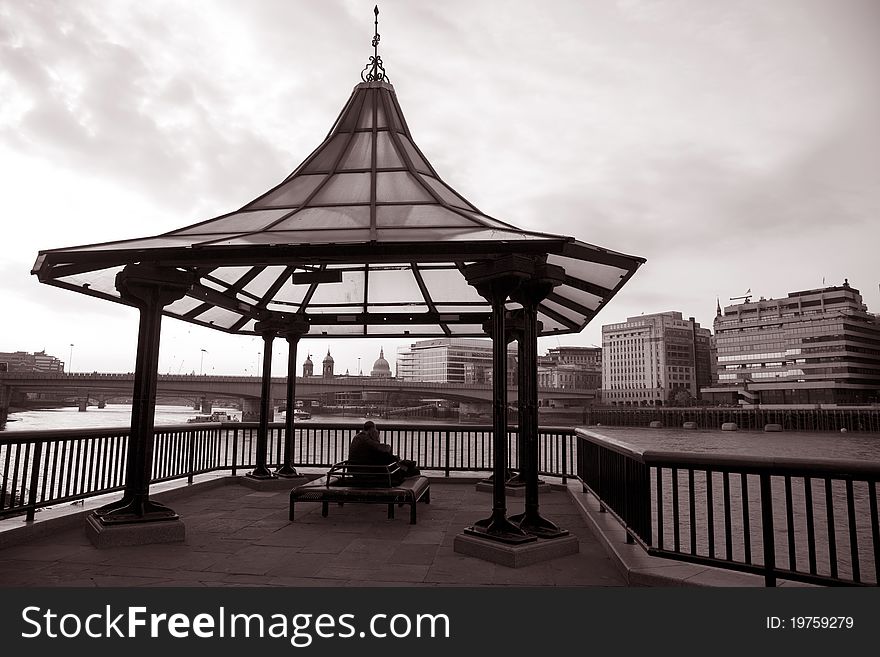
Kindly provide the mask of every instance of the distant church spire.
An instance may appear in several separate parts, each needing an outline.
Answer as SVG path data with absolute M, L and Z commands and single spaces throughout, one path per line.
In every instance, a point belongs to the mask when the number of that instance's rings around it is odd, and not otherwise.
M 716 297 L 716 316 L 721 316 L 722 314 L 721 306 L 720 305 L 720 301 L 718 297 Z

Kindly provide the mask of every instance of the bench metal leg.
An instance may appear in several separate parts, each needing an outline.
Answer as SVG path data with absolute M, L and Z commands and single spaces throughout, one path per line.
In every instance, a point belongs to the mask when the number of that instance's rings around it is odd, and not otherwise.
M 411 511 L 410 512 L 410 524 L 416 524 L 417 504 L 416 500 L 414 498 L 410 504 Z
M 294 519 L 294 507 L 295 503 L 292 501 L 290 502 L 289 513 L 289 520 L 291 523 Z
M 322 514 L 323 518 L 328 516 L 329 506 L 328 502 L 324 501 L 323 503 L 322 501 Z

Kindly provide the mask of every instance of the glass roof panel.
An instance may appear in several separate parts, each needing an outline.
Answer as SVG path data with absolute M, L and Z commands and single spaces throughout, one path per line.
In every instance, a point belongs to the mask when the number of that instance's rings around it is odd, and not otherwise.
M 553 331 L 564 332 L 571 332 L 570 328 L 545 315 L 539 311 L 538 314 L 538 319 L 543 325 L 542 333 L 555 332 Z
M 491 312 L 491 306 L 480 297 L 483 303 L 472 305 L 448 304 L 439 302 L 435 304 L 438 312 L 445 314 L 454 313 L 464 313 L 487 312 Z
M 174 314 L 183 315 L 201 305 L 202 305 L 203 301 L 189 297 L 184 297 L 164 307 L 164 311 Z
M 546 299 L 541 302 L 541 306 L 545 307 L 551 311 L 555 312 L 572 321 L 579 324 L 583 323 L 586 319 L 584 315 L 566 307 L 547 299 Z
M 238 330 L 245 332 L 253 332 L 256 324 L 256 320 L 251 319 L 240 329 Z
M 397 131 L 404 131 L 403 124 L 401 120 L 395 103 L 392 94 L 392 96 L 387 96 L 390 118 L 391 127 Z
M 401 205 L 385 206 L 379 205 L 377 209 L 377 226 L 386 228 L 407 227 L 419 227 L 423 226 L 434 227 L 469 227 L 475 225 L 469 219 L 439 205 Z
M 421 176 L 427 183 L 438 195 L 442 200 L 450 205 L 466 209 L 474 210 L 475 208 L 468 203 L 450 188 L 439 180 L 427 175 Z
M 325 173 L 331 171 L 338 157 L 347 143 L 350 135 L 346 133 L 341 133 L 333 136 L 330 140 L 318 153 L 314 154 L 313 158 L 303 169 L 301 173 Z
M 378 229 L 378 236 L 380 241 L 463 241 L 467 240 L 492 242 L 538 240 L 543 239 L 539 237 L 526 235 L 510 231 L 501 231 L 494 229 L 464 228 L 420 228 L 416 230 L 403 228 L 395 229 Z
M 367 325 L 367 335 L 386 335 L 403 336 L 411 334 L 422 334 L 441 335 L 445 333 L 439 325 L 411 324 L 383 324 L 379 325 Z
M 216 268 L 209 273 L 209 275 L 230 284 L 233 284 L 253 269 L 249 266 L 232 266 L 230 267 L 220 267 Z
M 453 335 L 469 334 L 472 335 L 486 335 L 481 325 L 475 324 L 449 324 L 448 327 Z
M 479 212 L 468 212 L 467 210 L 463 210 L 464 213 L 483 225 L 498 228 L 504 230 L 511 230 L 511 226 L 500 221 L 492 218 Z
M 291 216 L 272 227 L 271 231 L 282 230 L 322 229 L 327 228 L 369 228 L 370 218 L 370 208 L 366 206 L 340 206 L 338 207 L 309 207 L 298 210 Z
M 385 116 L 382 101 L 378 98 L 379 90 L 369 90 L 365 95 L 365 100 L 358 125 L 358 129 L 369 129 L 373 128 L 373 113 L 374 103 L 377 110 L 376 113 L 377 118 L 376 127 L 381 128 L 387 127 L 387 122 Z
M 337 130 L 342 131 L 350 131 L 354 129 L 357 121 L 365 94 L 358 94 L 350 98 L 351 104 L 347 104 L 343 109 L 343 115 L 337 119 L 337 123 L 331 131 Z
M 316 337 L 323 335 L 363 335 L 364 331 L 362 325 L 325 325 L 312 323 L 310 331 L 305 337 L 309 338 Z
M 117 274 L 122 270 L 123 266 L 118 266 L 105 269 L 97 270 L 58 278 L 58 280 L 81 287 L 87 287 L 92 290 L 106 293 L 116 297 L 120 296 L 115 286 L 115 279 Z
M 468 284 L 461 273 L 456 269 L 448 270 L 422 270 L 421 274 L 429 293 L 431 299 L 435 302 L 442 302 L 459 303 L 472 301 L 486 303 L 473 287 Z
M 376 190 L 377 202 L 406 202 L 433 201 L 434 199 L 423 186 L 418 183 L 411 173 L 402 172 L 377 172 Z
M 228 328 L 237 322 L 242 319 L 242 315 L 219 307 L 213 307 L 208 310 L 198 315 L 195 319 L 202 322 L 211 323 L 219 327 Z
M 395 270 L 374 270 L 370 269 L 368 279 L 368 299 L 370 303 L 414 302 L 423 300 L 423 296 L 413 275 L 411 270 L 407 269 Z
M 168 235 L 159 237 L 151 237 L 140 239 L 136 239 L 90 245 L 53 250 L 61 253 L 68 252 L 113 251 L 120 250 L 162 248 L 182 247 L 189 246 L 193 241 L 193 237 Z
M 369 311 L 372 313 L 401 313 L 405 314 L 412 313 L 425 313 L 428 311 L 428 307 L 423 303 L 410 303 L 403 305 L 377 305 L 369 304 Z
M 257 297 L 262 297 L 268 290 L 279 278 L 285 271 L 287 267 L 281 266 L 268 266 L 251 281 L 246 284 L 241 290 Z
M 362 271 L 342 271 L 342 282 L 332 283 L 322 283 L 317 285 L 316 291 L 311 299 L 311 303 L 320 304 L 346 304 L 362 306 L 364 299 L 364 275 Z
M 602 302 L 601 298 L 588 292 L 583 291 L 570 285 L 562 285 L 554 288 L 553 292 L 557 295 L 579 304 L 589 309 L 593 310 L 597 309 Z
M 363 169 L 369 169 L 371 166 L 372 134 L 367 132 L 355 133 L 352 137 L 351 145 L 338 166 L 338 170 Z
M 309 288 L 308 284 L 293 284 L 291 279 L 284 283 L 274 295 L 273 300 L 277 302 L 293 303 L 298 304 L 303 300 Z M 296 269 L 297 272 L 302 272 L 302 269 Z
M 357 305 L 327 304 L 317 306 L 310 303 L 308 306 L 308 311 L 309 315 L 355 315 L 363 312 L 363 305 Z
M 405 164 L 398 152 L 389 132 L 385 131 L 381 131 L 377 133 L 376 151 L 377 157 L 377 168 L 386 168 L 405 167 Z
M 282 245 L 287 244 L 296 245 L 303 244 L 358 243 L 370 241 L 370 234 L 368 229 L 342 229 L 340 230 L 311 230 L 289 231 L 275 231 L 237 235 L 211 244 L 210 246 L 244 246 L 252 244 L 271 245 L 277 244 Z
M 199 225 L 172 232 L 175 235 L 195 235 L 215 233 L 244 232 L 263 230 L 270 224 L 291 211 L 285 208 L 281 209 L 246 211 L 241 211 L 227 216 L 214 219 Z
M 405 135 L 401 134 L 399 138 L 416 171 L 423 173 L 431 174 L 430 168 L 415 148 L 410 140 Z
M 626 270 L 613 266 L 556 255 L 548 255 L 547 263 L 564 267 L 567 275 L 613 290 L 619 282 L 622 276 L 626 274 Z
M 315 196 L 310 205 L 340 204 L 351 203 L 366 203 L 370 201 L 370 173 L 342 173 L 333 175 Z
M 324 175 L 300 175 L 293 178 L 265 196 L 253 202 L 249 207 L 254 208 L 283 207 L 298 207 L 303 203 L 325 177 Z

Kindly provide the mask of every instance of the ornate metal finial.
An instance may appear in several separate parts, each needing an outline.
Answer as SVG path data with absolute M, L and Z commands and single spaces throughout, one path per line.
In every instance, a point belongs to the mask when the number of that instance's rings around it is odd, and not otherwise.
M 378 53 L 378 45 L 380 40 L 380 36 L 378 32 L 378 16 L 379 12 L 377 4 L 374 8 L 375 21 L 374 22 L 374 36 L 372 40 L 372 45 L 374 49 L 374 55 L 370 57 L 370 60 L 361 73 L 361 77 L 364 82 L 379 82 L 377 81 L 391 82 L 386 75 L 382 60 Z

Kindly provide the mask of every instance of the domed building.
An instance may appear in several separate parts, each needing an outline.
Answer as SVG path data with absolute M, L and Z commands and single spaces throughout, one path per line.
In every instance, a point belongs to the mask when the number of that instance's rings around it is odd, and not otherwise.
M 378 359 L 374 363 L 370 375 L 371 377 L 380 378 L 392 378 L 392 372 L 389 364 L 386 359 L 385 361 L 383 348 L 380 348 L 380 354 Z
M 330 354 L 329 347 L 327 354 L 323 360 L 323 377 L 328 378 L 332 378 L 334 375 L 334 360 Z
M 314 366 L 309 353 L 306 359 L 303 364 L 303 377 L 309 377 L 313 376 L 314 372 Z

